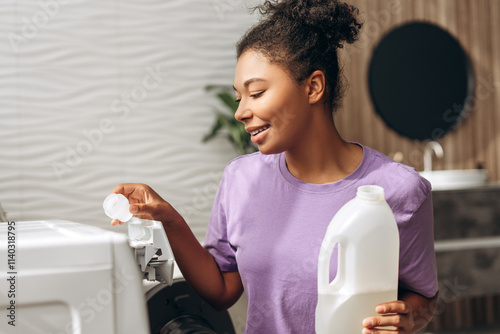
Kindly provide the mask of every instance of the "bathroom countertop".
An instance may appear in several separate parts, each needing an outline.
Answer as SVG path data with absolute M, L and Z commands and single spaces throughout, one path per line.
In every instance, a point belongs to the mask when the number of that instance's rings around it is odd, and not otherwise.
M 500 191 L 500 181 L 495 181 L 497 182 L 490 182 L 484 185 L 472 187 L 463 188 L 451 189 L 446 189 L 432 190 L 433 194 L 447 193 L 454 192 L 458 192 L 462 193 L 467 192 L 471 192 L 471 193 L 483 191 Z

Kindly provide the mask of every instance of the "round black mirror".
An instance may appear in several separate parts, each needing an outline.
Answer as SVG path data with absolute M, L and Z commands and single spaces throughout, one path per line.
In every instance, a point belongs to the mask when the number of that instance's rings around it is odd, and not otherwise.
M 471 107 L 474 94 L 474 80 L 472 67 L 467 55 L 457 40 L 445 30 L 433 24 L 422 22 L 413 22 L 398 27 L 384 36 L 374 51 L 369 67 L 369 89 L 376 112 L 380 115 L 387 125 L 401 135 L 415 140 L 436 140 L 455 128 L 467 114 Z

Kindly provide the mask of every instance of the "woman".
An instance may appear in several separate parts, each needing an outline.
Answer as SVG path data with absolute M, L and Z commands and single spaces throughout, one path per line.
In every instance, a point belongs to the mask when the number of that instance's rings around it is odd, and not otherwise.
M 344 42 L 354 43 L 361 25 L 357 18 L 358 9 L 336 0 L 288 0 L 280 2 L 267 1 L 258 8 L 264 18 L 246 33 L 238 43 L 234 87 L 239 106 L 235 118 L 243 123 L 260 152 L 235 159 L 226 168 L 213 207 L 204 248 L 199 244 L 184 220 L 173 208 L 148 186 L 140 184 L 121 184 L 112 192 L 125 194 L 132 204 L 129 210 L 138 217 L 162 221 L 177 262 L 185 278 L 201 296 L 218 309 L 226 309 L 236 302 L 244 290 L 249 298 L 246 333 L 314 333 L 314 312 L 317 300 L 317 262 L 320 246 L 328 224 L 338 209 L 354 196 L 358 185 L 373 184 L 382 186 L 398 223 L 401 238 L 399 300 L 377 305 L 376 312 L 380 315 L 364 319 L 362 333 L 414 333 L 427 324 L 434 312 L 432 300 L 437 294 L 437 286 L 432 227 L 432 205 L 429 184 L 412 169 L 396 163 L 370 148 L 342 140 L 336 128 L 332 114 L 339 102 L 342 90 L 337 52 Z M 395 330 L 377 329 L 378 326 L 395 326 Z M 333 275 L 337 266 L 333 263 Z

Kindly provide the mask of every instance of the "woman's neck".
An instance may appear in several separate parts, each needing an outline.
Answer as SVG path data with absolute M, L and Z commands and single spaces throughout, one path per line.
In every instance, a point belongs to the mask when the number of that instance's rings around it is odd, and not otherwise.
M 360 165 L 363 155 L 363 151 L 360 146 L 346 142 L 340 136 L 330 115 L 326 117 L 319 117 L 309 129 L 301 136 L 300 140 L 292 149 L 285 151 L 285 158 L 289 172 L 300 180 L 308 183 L 319 184 L 323 184 L 330 183 L 341 180 L 353 172 Z

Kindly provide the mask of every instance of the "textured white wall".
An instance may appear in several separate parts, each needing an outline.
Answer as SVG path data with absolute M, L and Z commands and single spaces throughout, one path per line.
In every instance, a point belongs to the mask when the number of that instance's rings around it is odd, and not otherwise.
M 102 200 L 118 184 L 124 182 L 141 182 L 149 184 L 183 213 L 198 237 L 203 239 L 213 199 L 223 168 L 237 153 L 223 138 L 203 145 L 201 139 L 213 122 L 212 108 L 219 102 L 204 90 L 204 86 L 210 84 L 232 85 L 235 62 L 234 44 L 245 30 L 255 22 L 256 15 L 250 15 L 246 7 L 256 2 L 229 0 L 31 0 L 2 0 L 0 7 L 0 136 L 0 200 L 10 220 L 66 219 L 112 229 L 102 210 Z M 125 227 L 115 227 L 113 231 L 125 231 Z

